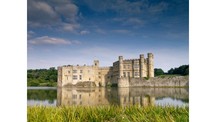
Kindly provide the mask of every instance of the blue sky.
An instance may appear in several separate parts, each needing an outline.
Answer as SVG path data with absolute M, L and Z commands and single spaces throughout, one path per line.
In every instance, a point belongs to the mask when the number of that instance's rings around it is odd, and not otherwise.
M 78 64 L 83 65 L 83 64 L 92 65 L 94 59 L 100 60 L 100 66 L 111 66 L 114 61 L 118 60 L 118 56 L 121 55 L 126 59 L 138 58 L 140 54 L 144 54 L 146 58 L 148 52 L 154 53 L 155 63 L 155 68 L 162 68 L 165 72 L 171 68 L 185 64 L 189 64 L 189 0 L 106 0 L 28 0 L 28 4 L 27 8 L 28 12 L 27 16 L 28 38 L 28 53 L 27 57 L 28 69 L 33 69 L 55 67 L 69 64 L 74 65 Z

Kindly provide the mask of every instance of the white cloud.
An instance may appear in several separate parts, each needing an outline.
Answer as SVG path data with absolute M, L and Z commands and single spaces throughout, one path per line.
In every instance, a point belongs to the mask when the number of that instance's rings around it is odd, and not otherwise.
M 54 45 L 67 45 L 70 44 L 68 45 L 73 44 L 81 44 L 81 42 L 76 40 L 71 41 L 64 39 L 60 38 L 56 38 L 45 36 L 41 36 L 43 37 L 39 37 L 32 39 L 29 40 L 29 43 L 35 45 L 49 44 Z
M 59 13 L 59 14 L 64 16 L 66 20 L 67 21 L 72 22 L 76 22 L 78 10 L 78 7 L 76 5 L 72 4 L 62 4 L 64 5 L 59 5 L 55 7 L 56 12 Z
M 59 29 L 62 29 L 64 31 L 69 31 L 73 32 L 81 26 L 78 24 L 64 23 L 62 23 Z
M 37 1 L 33 1 L 33 5 L 32 8 L 33 6 L 36 10 L 40 10 L 42 12 L 46 13 L 51 16 L 56 16 L 57 14 L 56 13 L 51 6 L 44 2 L 40 1 L 36 2 Z
M 86 30 L 84 30 L 79 33 L 82 35 L 89 34 L 90 32 Z

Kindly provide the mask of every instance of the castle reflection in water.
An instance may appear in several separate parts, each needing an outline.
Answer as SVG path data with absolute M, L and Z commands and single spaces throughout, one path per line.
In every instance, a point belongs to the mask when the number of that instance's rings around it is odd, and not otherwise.
M 153 106 L 155 105 L 155 101 L 161 99 L 165 97 L 170 97 L 168 98 L 176 99 L 189 102 L 188 101 L 188 89 L 184 88 L 58 88 L 57 91 L 57 106 L 67 106 L 74 105 L 89 106 L 110 105 L 114 105 L 127 106 L 131 105 L 146 106 Z

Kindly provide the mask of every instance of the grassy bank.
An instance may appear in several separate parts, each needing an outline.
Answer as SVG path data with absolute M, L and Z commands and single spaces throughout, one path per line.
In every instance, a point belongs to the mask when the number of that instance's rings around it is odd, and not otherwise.
M 32 107 L 28 106 L 27 109 L 27 116 L 28 122 L 88 122 L 100 122 L 104 121 L 109 122 L 131 122 L 129 121 L 137 122 L 141 122 L 139 121 L 146 122 L 188 122 L 189 120 L 189 108 L 187 107 L 141 107 L 135 106 L 129 107 L 109 106 L 87 107 L 78 106 L 62 107 L 52 107 L 34 106 Z

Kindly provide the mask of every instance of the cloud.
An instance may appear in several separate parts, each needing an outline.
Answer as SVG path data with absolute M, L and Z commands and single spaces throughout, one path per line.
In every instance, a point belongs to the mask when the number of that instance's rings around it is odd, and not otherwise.
M 62 1 L 56 0 L 45 0 L 47 1 L 39 0 L 29 0 L 28 3 L 28 7 L 27 11 L 28 15 L 28 27 L 33 28 L 51 28 L 49 29 L 58 28 L 55 30 L 66 31 L 70 31 L 74 32 L 80 28 L 80 24 L 78 23 L 79 17 L 79 8 L 73 3 L 68 0 L 60 0 Z
M 161 14 L 168 9 L 169 5 L 169 4 L 163 1 L 164 2 L 153 2 L 149 0 L 136 1 L 120 0 L 102 0 L 104 1 L 98 0 L 84 0 L 85 4 L 87 4 L 88 7 L 94 11 L 102 13 L 109 12 L 115 13 L 116 16 L 118 16 L 114 18 L 110 21 L 116 22 L 121 25 L 124 26 L 131 26 L 134 28 L 140 28 L 149 23 L 150 23 L 155 20 L 158 20 L 160 14 Z
M 81 44 L 81 42 L 76 40 L 71 41 L 64 39 L 60 38 L 56 38 L 47 36 L 41 36 L 43 37 L 39 37 L 32 39 L 29 40 L 29 43 L 35 45 L 52 44 L 50 45 L 64 45 L 77 44 Z
M 135 14 L 140 13 L 142 8 L 143 2 L 144 1 L 129 2 L 131 1 L 123 0 L 102 0 L 104 1 L 98 0 L 84 0 L 84 1 L 88 6 L 90 8 L 95 11 L 100 12 L 104 12 L 108 10 L 111 10 L 116 12 L 119 13 Z
M 60 27 L 58 28 L 61 29 L 64 31 L 68 31 L 75 32 L 75 30 L 76 30 L 81 26 L 78 24 L 74 24 L 62 23 Z
M 119 14 L 126 14 L 130 16 L 138 15 L 142 15 L 147 13 L 148 12 L 157 13 L 155 12 L 160 12 L 167 8 L 167 3 L 163 2 L 161 2 L 154 4 L 150 4 L 153 3 L 149 0 L 136 1 L 118 0 L 102 0 L 104 1 L 98 0 L 84 0 L 84 1 L 88 6 L 90 8 L 95 11 L 100 12 L 104 12 L 110 10 L 115 12 Z M 147 10 L 150 9 L 149 11 Z
M 137 25 L 141 25 L 145 22 L 144 21 L 138 18 L 131 18 L 127 19 L 128 20 L 124 23 L 126 24 L 135 25 L 133 24 Z
M 82 35 L 89 34 L 90 32 L 86 30 L 84 30 L 79 33 Z
M 55 9 L 58 14 L 63 16 L 65 20 L 65 21 L 70 22 L 76 22 L 76 20 L 78 16 L 77 15 L 78 11 L 78 7 L 76 5 L 72 4 L 62 4 L 64 5 L 59 5 L 55 7 Z
M 42 1 L 41 1 L 32 0 L 28 1 L 28 9 L 27 7 L 28 13 L 28 25 L 32 27 L 46 27 L 56 23 L 60 22 L 60 17 L 59 19 L 58 15 L 51 6 L 47 3 Z
M 27 33 L 27 37 L 28 39 L 32 38 L 35 34 L 36 33 L 32 31 L 28 31 Z
M 152 5 L 148 7 L 148 12 L 151 14 L 156 14 L 160 13 L 168 8 L 168 4 L 164 2 L 161 2 L 155 5 Z

